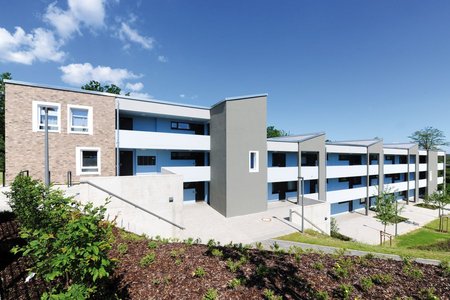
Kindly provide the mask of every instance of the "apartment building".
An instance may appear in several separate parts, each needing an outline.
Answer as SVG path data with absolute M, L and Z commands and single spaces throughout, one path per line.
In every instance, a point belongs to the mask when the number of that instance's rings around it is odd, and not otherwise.
M 445 187 L 445 153 L 441 151 L 423 151 L 414 144 L 390 144 L 377 140 L 327 142 L 325 132 L 266 139 L 266 94 L 224 99 L 211 107 L 203 107 L 74 89 L 53 87 L 9 80 L 5 82 L 6 94 L 6 136 L 6 178 L 9 183 L 20 171 L 28 170 L 33 177 L 42 179 L 44 175 L 44 132 L 45 108 L 48 108 L 50 167 L 52 183 L 66 184 L 69 172 L 75 182 L 94 176 L 140 176 L 148 174 L 178 174 L 183 176 L 183 201 L 205 201 L 226 217 L 265 211 L 269 201 L 295 200 L 299 194 L 330 204 L 332 215 L 355 210 L 367 210 L 373 205 L 377 194 L 386 189 L 396 193 L 396 198 L 414 202 L 424 196 Z

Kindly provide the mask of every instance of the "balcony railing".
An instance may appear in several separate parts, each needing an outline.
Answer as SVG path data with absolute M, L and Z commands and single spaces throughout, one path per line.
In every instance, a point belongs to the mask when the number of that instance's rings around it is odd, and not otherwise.
M 182 150 L 191 150 L 210 151 L 210 136 L 197 135 L 155 132 L 124 130 L 119 130 L 119 148 L 126 149 L 159 149 Z
M 161 170 L 162 173 L 169 173 L 181 175 L 183 176 L 183 182 L 193 182 L 210 181 L 210 167 L 208 166 L 200 166 L 196 167 L 162 167 Z
M 267 172 L 268 176 L 267 181 L 270 182 L 275 182 L 298 181 L 298 167 L 269 167 Z M 318 167 L 301 167 L 301 176 L 306 180 L 313 180 L 318 179 Z

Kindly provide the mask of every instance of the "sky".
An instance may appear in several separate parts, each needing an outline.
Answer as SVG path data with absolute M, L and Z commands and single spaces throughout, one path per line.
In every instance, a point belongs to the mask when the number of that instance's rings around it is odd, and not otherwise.
M 386 142 L 405 142 L 414 131 L 430 126 L 441 129 L 450 141 L 450 0 L 419 0 L 271 0 L 143 0 L 139 1 L 123 0 L 20 0 L 10 1 L 2 0 L 0 14 L 0 72 L 11 72 L 14 80 L 43 84 L 77 88 L 91 80 L 117 85 L 134 96 L 204 106 L 209 106 L 227 97 L 268 93 L 267 123 L 292 134 L 325 132 L 329 140 L 344 140 L 382 138 Z

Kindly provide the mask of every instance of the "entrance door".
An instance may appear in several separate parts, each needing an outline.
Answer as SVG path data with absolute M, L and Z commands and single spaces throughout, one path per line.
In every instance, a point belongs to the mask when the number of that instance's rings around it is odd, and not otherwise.
M 126 176 L 133 175 L 133 151 L 128 151 L 124 150 L 126 151 L 120 151 L 120 176 Z

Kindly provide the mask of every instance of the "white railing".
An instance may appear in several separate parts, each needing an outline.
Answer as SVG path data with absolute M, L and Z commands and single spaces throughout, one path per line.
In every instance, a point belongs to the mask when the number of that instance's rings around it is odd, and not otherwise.
M 160 132 L 135 131 L 131 130 L 119 130 L 119 148 L 138 149 L 159 149 L 182 150 L 191 150 L 210 151 L 210 136 L 187 134 L 166 133 Z
M 439 170 L 443 170 L 444 168 L 444 163 L 438 163 L 437 169 Z
M 196 167 L 162 167 L 161 170 L 162 173 L 171 173 L 181 175 L 183 176 L 183 182 L 193 182 L 206 181 L 210 181 L 210 167 L 208 166 L 198 166 Z
M 437 181 L 438 184 L 442 184 L 444 182 L 444 178 L 443 177 L 439 177 L 438 176 Z
M 427 179 L 423 179 L 419 180 L 419 188 L 426 187 L 427 185 Z
M 348 189 L 332 191 L 327 192 L 327 201 L 331 203 L 335 203 L 345 201 L 358 199 L 365 198 L 367 195 L 367 188 L 365 187 L 360 187 L 358 188 Z M 378 190 L 376 186 L 372 186 L 370 187 L 369 188 L 369 197 L 378 195 Z
M 276 182 L 297 181 L 298 179 L 298 167 L 269 167 L 267 171 L 267 182 Z M 318 167 L 308 167 L 304 166 L 306 167 L 301 167 L 301 176 L 306 180 L 313 180 L 318 179 Z
M 347 165 L 345 166 L 327 166 L 327 178 L 337 178 L 350 177 L 363 176 L 367 176 L 367 166 L 365 165 Z M 378 175 L 378 170 L 379 166 L 377 165 L 370 165 L 369 168 L 369 175 Z
M 427 164 L 419 164 L 419 172 L 423 171 L 427 171 Z
M 384 167 L 384 174 L 389 174 L 406 173 L 408 170 L 408 165 L 406 164 L 385 164 Z

